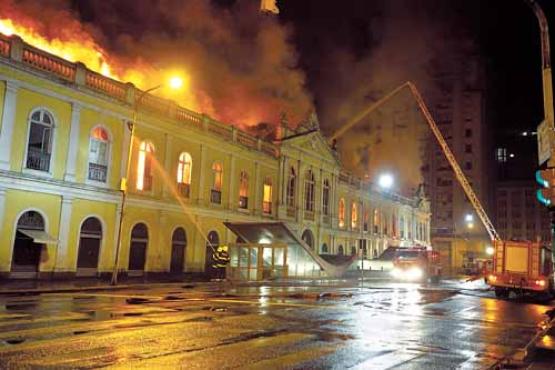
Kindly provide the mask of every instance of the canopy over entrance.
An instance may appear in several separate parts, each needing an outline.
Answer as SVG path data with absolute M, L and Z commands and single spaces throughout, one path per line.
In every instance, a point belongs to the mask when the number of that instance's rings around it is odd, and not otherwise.
M 242 239 L 245 243 L 260 244 L 264 244 L 287 245 L 287 255 L 288 277 L 320 277 L 324 276 L 333 277 L 338 277 L 342 276 L 354 261 L 356 256 L 348 260 L 343 260 L 336 264 L 325 260 L 314 251 L 299 237 L 282 222 L 224 222 L 225 226 Z
M 46 232 L 41 230 L 33 230 L 27 229 L 19 228 L 16 230 L 33 240 L 34 243 L 41 244 L 58 244 L 58 240 L 50 235 Z

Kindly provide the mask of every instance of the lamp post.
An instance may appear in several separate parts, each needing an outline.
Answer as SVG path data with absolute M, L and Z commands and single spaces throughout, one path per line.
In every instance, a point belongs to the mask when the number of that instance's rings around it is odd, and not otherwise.
M 141 92 L 134 102 L 132 116 L 132 121 L 127 123 L 127 128 L 130 132 L 130 141 L 127 153 L 127 158 L 125 176 L 121 178 L 120 189 L 122 194 L 120 215 L 118 229 L 114 266 L 111 278 L 111 285 L 117 285 L 118 281 L 118 276 L 120 252 L 122 248 L 122 232 L 128 188 L 128 181 L 132 156 L 137 119 L 141 103 L 146 94 L 165 86 L 161 84 Z M 180 89 L 183 85 L 183 81 L 180 77 L 174 76 L 169 79 L 168 84 L 171 89 Z

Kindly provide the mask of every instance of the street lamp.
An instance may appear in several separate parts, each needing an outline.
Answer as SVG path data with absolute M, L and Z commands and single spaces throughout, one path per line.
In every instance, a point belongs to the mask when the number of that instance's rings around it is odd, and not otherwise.
M 381 174 L 378 179 L 378 185 L 383 189 L 389 189 L 393 186 L 394 182 L 394 179 L 392 175 L 388 173 L 383 173 L 385 174 Z
M 486 249 L 486 254 L 490 256 L 492 256 L 494 254 L 495 250 L 492 246 L 487 246 Z
M 120 190 L 122 194 L 122 199 L 118 229 L 118 236 L 116 246 L 114 266 L 111 279 L 111 285 L 116 285 L 118 281 L 119 258 L 120 254 L 122 239 L 122 228 L 128 188 L 128 180 L 130 169 L 132 153 L 134 143 L 135 129 L 140 106 L 142 101 L 146 94 L 165 86 L 165 84 L 161 84 L 143 91 L 142 91 L 134 101 L 132 117 L 132 121 L 127 123 L 127 127 L 130 132 L 130 142 L 127 154 L 127 159 L 125 177 L 122 177 L 120 185 Z M 167 86 L 174 90 L 180 89 L 183 85 L 183 79 L 178 76 L 171 76 L 167 82 Z

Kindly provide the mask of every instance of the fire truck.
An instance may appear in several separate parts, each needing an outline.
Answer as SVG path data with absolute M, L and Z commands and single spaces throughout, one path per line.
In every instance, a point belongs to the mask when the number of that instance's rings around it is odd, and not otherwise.
M 524 241 L 506 241 L 496 240 L 494 243 L 495 252 L 494 257 L 493 270 L 486 278 L 487 283 L 494 288 L 496 297 L 504 298 L 508 297 L 511 292 L 521 295 L 526 293 L 541 294 L 553 294 L 553 266 L 551 249 L 542 245 L 538 242 Z
M 439 263 L 439 252 L 424 247 L 416 246 L 409 248 L 400 248 L 396 250 L 393 260 L 393 267 L 391 274 L 396 280 L 407 281 L 425 281 L 438 282 L 441 275 L 441 267 Z
M 522 241 L 503 241 L 500 237 L 480 201 L 459 165 L 425 103 L 420 93 L 412 82 L 408 81 L 393 90 L 382 98 L 372 104 L 333 134 L 331 138 L 332 141 L 359 122 L 370 113 L 380 107 L 387 100 L 406 88 L 412 93 L 427 123 L 443 152 L 466 196 L 480 219 L 492 242 L 494 249 L 494 265 L 493 272 L 488 275 L 487 283 L 494 288 L 496 295 L 500 297 L 507 297 L 512 290 L 519 293 L 532 292 L 551 292 L 553 288 L 553 266 L 547 249 L 541 247 L 538 242 Z M 411 270 L 411 276 L 421 275 L 415 270 Z M 398 269 L 398 273 L 404 272 Z

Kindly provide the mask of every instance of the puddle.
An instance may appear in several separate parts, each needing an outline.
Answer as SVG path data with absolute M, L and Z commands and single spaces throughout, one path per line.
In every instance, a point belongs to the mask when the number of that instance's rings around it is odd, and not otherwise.
M 196 318 L 188 319 L 181 321 L 184 322 L 208 322 L 213 321 L 213 318 L 211 317 L 198 317 Z
M 172 295 L 167 295 L 169 296 L 164 297 L 164 300 L 171 301 L 175 301 L 184 300 L 184 298 L 182 297 L 180 297 Z
M 141 304 L 150 302 L 150 300 L 145 298 L 134 297 L 132 298 L 127 298 L 126 301 L 129 304 Z
M 12 345 L 19 344 L 25 342 L 26 339 L 24 338 L 9 338 L 5 340 L 5 342 Z
M 123 313 L 123 316 L 128 317 L 137 316 L 141 316 L 144 314 L 141 312 L 127 312 Z
M 88 333 L 91 331 L 85 330 L 82 330 L 78 331 L 74 331 L 73 334 L 75 335 L 79 335 Z
M 182 286 L 181 287 L 181 288 L 186 289 L 193 289 L 196 287 L 193 285 L 184 285 Z

